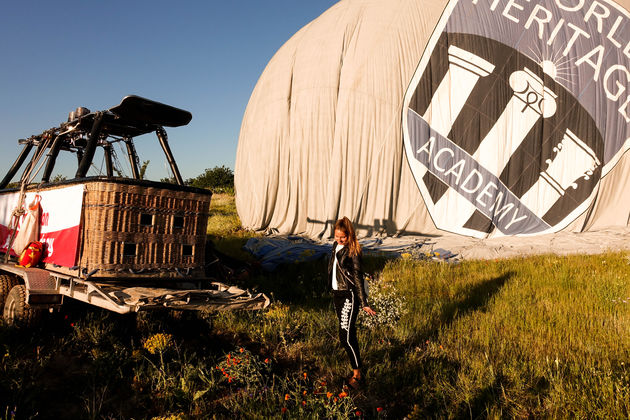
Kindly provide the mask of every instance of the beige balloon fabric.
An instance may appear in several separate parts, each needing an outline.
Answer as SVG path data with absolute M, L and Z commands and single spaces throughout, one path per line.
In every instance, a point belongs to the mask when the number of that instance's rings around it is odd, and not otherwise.
M 450 2 L 442 0 L 342 0 L 294 35 L 272 58 L 255 87 L 244 115 L 238 145 L 235 170 L 236 203 L 243 227 L 260 231 L 305 235 L 314 238 L 329 238 L 335 220 L 345 215 L 354 222 L 361 236 L 409 234 L 438 235 L 447 231 L 479 237 L 513 235 L 513 231 L 501 228 L 499 218 L 518 220 L 516 207 L 512 216 L 499 212 L 471 216 L 466 225 L 450 227 L 434 213 L 440 207 L 425 173 L 434 170 L 413 151 L 428 142 L 413 143 L 414 129 L 404 126 L 408 115 L 415 114 L 432 124 L 420 101 L 413 96 L 412 80 L 428 86 L 426 93 L 417 88 L 415 95 L 436 93 L 447 69 L 446 65 L 435 65 L 441 42 L 450 42 L 441 31 L 469 26 L 465 19 L 456 20 L 458 8 L 484 6 L 505 21 L 518 18 L 522 30 L 535 36 L 539 28 L 556 21 L 545 14 L 545 9 L 521 0 L 463 0 Z M 593 162 L 589 172 L 601 178 L 589 185 L 588 200 L 566 215 L 532 214 L 544 227 L 540 232 L 594 230 L 609 226 L 627 226 L 630 215 L 630 166 L 626 128 L 609 128 L 623 118 L 606 121 L 608 137 L 616 130 L 617 150 L 593 147 Z M 561 13 L 580 13 L 578 17 L 595 28 L 603 25 L 601 37 L 608 43 L 619 43 L 617 68 L 600 58 L 609 56 L 577 39 L 571 44 L 588 52 L 567 51 L 568 58 L 583 59 L 578 70 L 600 71 L 600 80 L 609 75 L 607 93 L 617 80 L 626 85 L 624 48 L 630 39 L 620 39 L 629 34 L 630 20 L 627 11 L 630 1 L 624 0 L 619 7 L 609 2 L 585 0 L 545 0 Z M 543 143 L 541 154 L 559 155 L 555 139 Z M 540 67 L 529 76 L 548 84 L 549 68 L 543 73 L 542 53 Z M 482 220 L 486 216 L 489 226 L 470 234 L 470 220 Z M 535 168 L 529 172 L 539 174 L 550 163 L 536 156 Z M 461 134 L 451 131 L 436 133 L 446 144 Z M 506 181 L 509 170 L 492 175 L 498 180 L 483 187 L 487 196 L 490 184 Z M 565 33 L 567 43 L 571 42 L 570 26 L 564 25 L 557 33 Z M 558 190 L 558 196 L 570 196 L 573 187 Z M 614 105 L 622 105 L 627 93 L 621 92 Z M 623 15 L 616 28 L 612 12 Z M 531 229 L 514 233 L 531 235 L 539 232 Z M 530 99 L 526 96 L 524 107 L 534 107 Z M 485 22 L 477 22 L 477 30 L 484 31 Z M 559 63 L 557 71 L 552 65 L 556 79 L 562 70 Z M 552 37 L 553 26 L 548 26 L 546 36 Z M 604 22 L 604 9 L 612 11 Z M 453 145 L 465 154 L 465 146 Z M 433 158 L 427 146 L 425 150 L 429 160 Z M 460 87 L 453 81 L 450 92 Z M 504 197 L 493 195 L 496 204 Z M 525 7 L 529 15 L 519 18 Z M 462 45 L 468 45 L 468 38 L 462 38 Z M 496 106 L 506 106 L 501 98 Z M 455 184 L 465 176 L 460 172 Z M 454 50 L 448 49 L 449 58 Z

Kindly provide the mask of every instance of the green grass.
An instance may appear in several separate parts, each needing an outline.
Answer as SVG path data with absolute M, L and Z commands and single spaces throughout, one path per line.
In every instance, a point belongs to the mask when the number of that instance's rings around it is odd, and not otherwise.
M 341 397 L 341 378 L 351 371 L 346 356 L 337 343 L 335 318 L 325 284 L 325 261 L 280 267 L 275 273 L 254 275 L 246 284 L 272 295 L 273 304 L 263 312 L 191 313 L 175 316 L 165 313 L 148 313 L 130 319 L 74 303 L 33 331 L 0 327 L 0 418 L 48 418 L 283 418 L 357 418 L 404 418 L 627 418 L 630 414 L 630 257 L 625 252 L 590 256 L 541 256 L 493 261 L 465 261 L 458 265 L 403 259 L 365 259 L 366 270 L 374 276 L 372 295 L 374 302 L 396 302 L 401 316 L 371 328 L 362 325 L 358 332 L 368 380 L 364 392 Z M 240 248 L 251 234 L 240 229 L 231 196 L 214 196 L 213 208 L 221 209 L 210 219 L 209 233 L 222 251 L 243 256 Z M 155 334 L 166 334 L 170 339 L 157 351 Z
M 241 223 L 236 211 L 236 207 L 234 197 L 233 195 L 221 193 L 216 193 L 212 195 L 211 202 L 211 214 L 209 218 L 207 231 L 211 236 L 222 237 L 233 234 L 240 231 Z

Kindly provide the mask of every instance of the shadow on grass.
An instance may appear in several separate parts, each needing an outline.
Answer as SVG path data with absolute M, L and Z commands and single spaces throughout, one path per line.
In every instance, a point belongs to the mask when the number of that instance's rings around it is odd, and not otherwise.
M 420 418 L 442 417 L 439 413 L 445 416 L 457 411 L 457 418 L 477 417 L 485 412 L 489 403 L 499 398 L 503 378 L 498 374 L 495 382 L 479 392 L 472 401 L 461 407 L 451 407 L 447 397 L 442 395 L 433 388 L 437 382 L 449 384 L 455 386 L 459 369 L 459 363 L 445 356 L 436 357 L 423 351 L 427 342 L 436 341 L 441 330 L 448 327 L 459 318 L 475 311 L 484 311 L 491 300 L 515 273 L 507 272 L 500 276 L 483 281 L 467 289 L 460 299 L 444 303 L 438 314 L 426 329 L 403 341 L 391 339 L 390 345 L 370 354 L 371 361 L 387 360 L 392 366 L 397 366 L 397 371 L 374 379 L 378 384 L 371 390 L 375 393 L 369 396 L 375 400 L 386 398 L 397 402 L 395 407 L 391 407 L 389 414 L 396 418 L 401 418 L 409 413 L 412 407 L 417 403 L 420 412 L 414 414 Z M 412 357 L 412 352 L 420 352 Z
M 436 338 L 440 330 L 444 327 L 448 327 L 459 318 L 475 311 L 485 310 L 489 301 L 496 295 L 509 279 L 516 275 L 511 270 L 499 276 L 483 281 L 471 287 L 461 299 L 445 303 L 442 308 L 439 317 L 434 324 L 429 326 L 427 331 L 423 332 L 420 338 L 423 340 Z
M 394 418 L 444 418 L 448 416 L 448 402 L 444 396 L 434 388 L 437 382 L 455 383 L 460 369 L 459 363 L 446 357 L 427 356 L 406 361 L 399 362 L 396 364 L 404 369 L 404 373 L 398 372 L 371 380 L 374 384 L 365 395 L 366 404 L 370 404 L 373 408 L 380 406 L 387 407 L 389 417 Z M 412 416 L 408 416 L 415 405 L 419 406 Z

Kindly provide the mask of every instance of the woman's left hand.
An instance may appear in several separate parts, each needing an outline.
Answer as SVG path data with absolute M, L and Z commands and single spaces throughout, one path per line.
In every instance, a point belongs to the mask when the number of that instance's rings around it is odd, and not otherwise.
M 370 307 L 366 305 L 363 309 L 368 315 L 373 316 L 377 313 Z

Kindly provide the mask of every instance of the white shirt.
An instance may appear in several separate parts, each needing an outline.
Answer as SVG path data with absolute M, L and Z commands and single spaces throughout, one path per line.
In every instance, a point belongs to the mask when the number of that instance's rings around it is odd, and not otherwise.
M 337 257 L 337 253 L 345 246 L 341 245 L 338 245 L 334 256 L 335 261 L 333 265 L 332 278 L 332 286 L 333 290 L 338 290 L 338 287 L 336 275 L 338 262 Z

